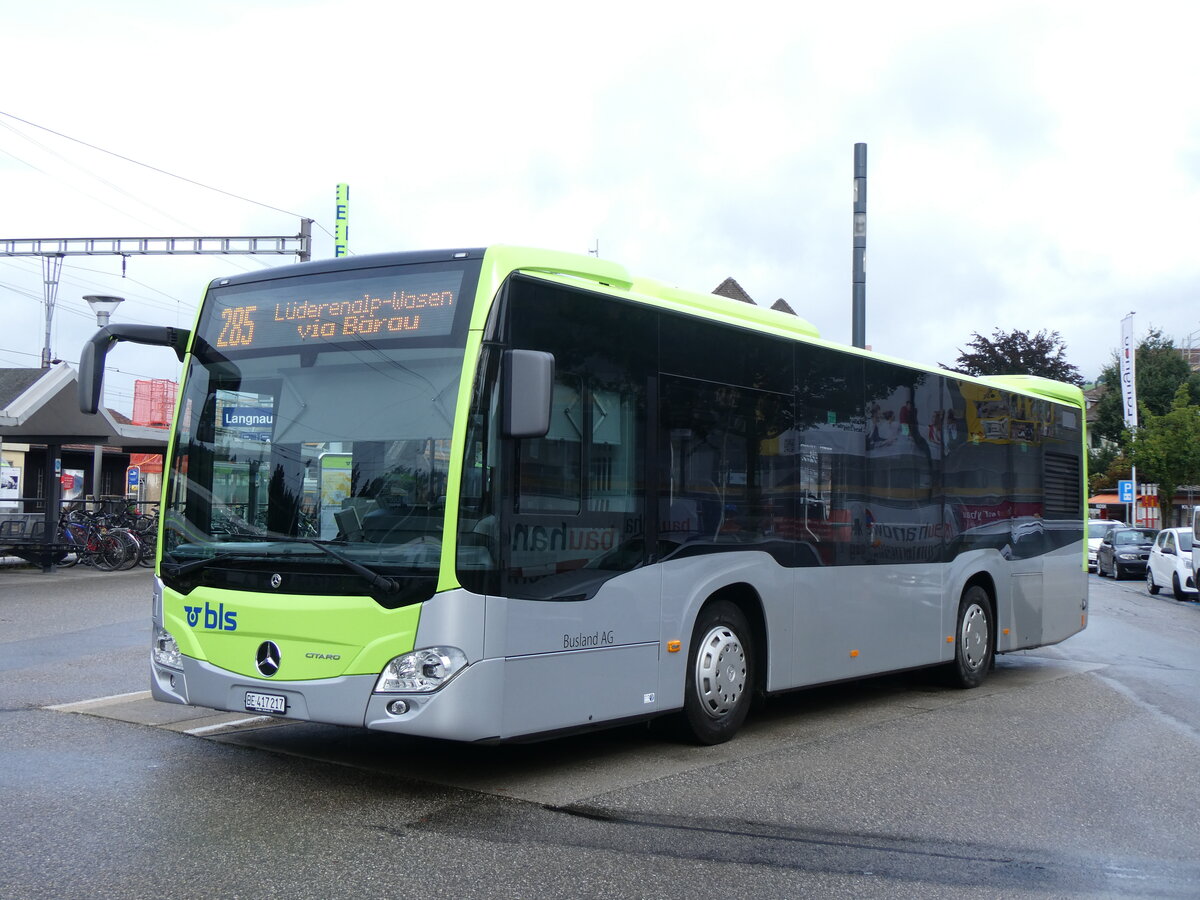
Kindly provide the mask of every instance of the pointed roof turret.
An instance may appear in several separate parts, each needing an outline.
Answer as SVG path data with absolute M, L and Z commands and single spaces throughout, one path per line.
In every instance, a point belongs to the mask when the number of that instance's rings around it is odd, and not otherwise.
M 728 277 L 712 291 L 713 294 L 725 297 L 734 300 L 752 305 L 756 305 L 754 301 L 737 282 L 734 278 Z

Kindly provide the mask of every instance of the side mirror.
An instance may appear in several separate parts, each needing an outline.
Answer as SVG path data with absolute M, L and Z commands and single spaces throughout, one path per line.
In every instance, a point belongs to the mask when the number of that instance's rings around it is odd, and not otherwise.
M 554 355 L 546 352 L 527 350 L 509 350 L 504 353 L 501 373 L 503 394 L 501 432 L 505 438 L 543 438 L 549 431 L 555 367 Z
M 155 346 L 165 346 L 173 349 L 179 361 L 183 361 L 190 334 L 188 330 L 170 327 L 137 325 L 109 325 L 99 329 L 82 349 L 78 376 L 79 403 L 81 412 L 94 415 L 99 409 L 106 355 L 116 342 L 126 341 Z

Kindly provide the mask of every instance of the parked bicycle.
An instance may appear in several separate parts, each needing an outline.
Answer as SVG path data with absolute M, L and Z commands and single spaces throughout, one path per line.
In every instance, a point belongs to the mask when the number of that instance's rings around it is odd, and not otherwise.
M 58 543 L 64 550 L 64 555 L 58 564 L 64 568 L 79 564 L 90 565 L 105 571 L 129 567 L 125 564 L 131 559 L 136 563 L 137 557 L 131 555 L 132 542 L 123 534 L 111 528 L 105 517 L 93 515 L 82 510 L 73 510 L 60 517 Z

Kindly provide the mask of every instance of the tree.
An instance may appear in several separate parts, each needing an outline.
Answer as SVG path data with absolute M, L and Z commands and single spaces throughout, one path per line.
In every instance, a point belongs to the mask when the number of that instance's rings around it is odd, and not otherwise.
M 1169 412 L 1178 387 L 1182 384 L 1187 384 L 1191 403 L 1200 402 L 1200 374 L 1192 373 L 1187 362 L 1169 338 L 1164 337 L 1160 329 L 1152 328 L 1135 350 L 1135 382 L 1139 409 L 1144 408 L 1151 415 L 1161 416 Z M 1110 364 L 1104 368 L 1097 382 L 1107 388 L 1097 402 L 1094 430 L 1101 437 L 1115 441 L 1120 440 L 1124 427 L 1119 354 L 1114 350 Z
M 1129 436 L 1130 458 L 1138 470 L 1139 480 L 1157 483 L 1160 508 L 1164 525 L 1170 524 L 1175 494 L 1180 486 L 1200 483 L 1200 406 L 1190 402 L 1190 393 L 1187 383 L 1181 383 L 1176 391 L 1169 411 L 1163 415 L 1154 415 L 1146 411 L 1142 413 L 1143 423 Z
M 975 332 L 967 345 L 973 353 L 961 349 L 955 366 L 940 364 L 942 368 L 971 375 L 1034 375 L 1082 386 L 1083 380 L 1077 368 L 1066 361 L 1066 346 L 1058 331 L 1048 333 L 1043 330 L 1034 335 L 1018 330 L 1007 332 L 995 328 L 990 339 Z
M 1115 443 L 1106 442 L 1094 450 L 1090 450 L 1088 456 L 1088 481 L 1089 495 L 1100 493 L 1107 488 L 1111 489 L 1118 480 L 1128 478 L 1130 473 L 1130 462 Z

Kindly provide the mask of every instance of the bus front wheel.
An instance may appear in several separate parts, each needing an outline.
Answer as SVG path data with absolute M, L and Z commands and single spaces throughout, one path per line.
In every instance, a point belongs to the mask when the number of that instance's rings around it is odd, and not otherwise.
M 755 658 L 749 625 L 743 612 L 732 602 L 720 600 L 709 604 L 700 612 L 694 629 L 689 655 L 685 688 L 684 719 L 689 735 L 701 744 L 712 745 L 730 740 L 745 721 L 752 699 L 755 674 Z
M 955 658 L 947 667 L 946 674 L 951 685 L 963 688 L 973 688 L 979 686 L 985 679 L 994 661 L 992 609 L 988 592 L 980 585 L 973 585 L 964 592 L 959 607 L 955 637 Z

